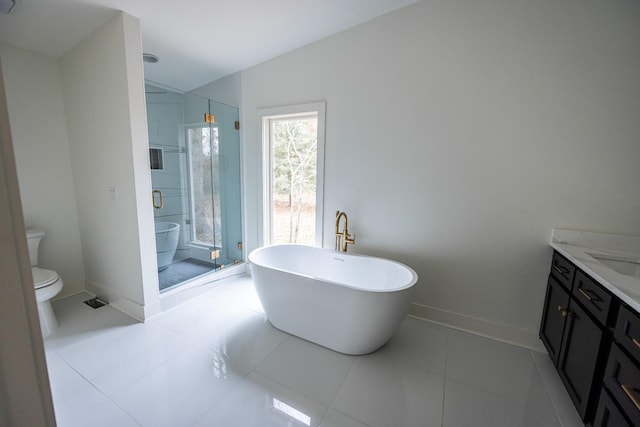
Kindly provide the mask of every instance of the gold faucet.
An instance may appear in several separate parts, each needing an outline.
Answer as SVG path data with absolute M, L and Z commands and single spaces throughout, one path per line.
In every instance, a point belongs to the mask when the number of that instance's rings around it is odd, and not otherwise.
M 348 232 L 348 220 L 346 212 L 336 211 L 336 216 L 335 231 L 336 239 L 335 250 L 338 251 L 347 252 L 347 244 L 355 244 L 355 235 L 351 236 Z M 340 222 L 343 217 L 344 219 L 344 225 L 343 232 L 339 231 Z

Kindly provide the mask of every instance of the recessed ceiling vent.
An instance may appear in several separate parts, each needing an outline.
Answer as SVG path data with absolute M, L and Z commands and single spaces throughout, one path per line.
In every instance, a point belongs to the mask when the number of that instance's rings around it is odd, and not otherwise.
M 16 5 L 16 0 L 0 0 L 0 14 L 4 14 L 7 15 L 11 13 L 14 9 Z
M 143 53 L 143 61 L 147 63 L 157 63 L 159 59 L 157 56 L 149 53 Z M 4 1 L 5 0 L 0 0 L 0 1 Z

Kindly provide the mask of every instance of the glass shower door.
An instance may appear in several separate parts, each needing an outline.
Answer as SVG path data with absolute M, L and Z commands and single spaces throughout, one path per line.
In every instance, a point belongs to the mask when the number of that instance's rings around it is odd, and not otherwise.
M 158 274 L 160 291 L 164 292 L 201 276 L 241 262 L 243 258 L 242 246 L 239 123 L 239 112 L 237 107 L 230 106 L 189 93 L 182 94 L 146 82 L 146 97 L 149 140 L 152 193 L 156 226 L 156 247 L 159 270 Z
M 205 123 L 185 126 L 185 139 L 187 143 L 189 177 L 190 185 L 190 210 L 191 214 L 190 227 L 192 254 L 195 258 L 210 261 L 217 265 L 220 257 L 220 244 L 222 237 L 220 186 L 220 157 L 219 130 L 217 126 L 213 124 Z

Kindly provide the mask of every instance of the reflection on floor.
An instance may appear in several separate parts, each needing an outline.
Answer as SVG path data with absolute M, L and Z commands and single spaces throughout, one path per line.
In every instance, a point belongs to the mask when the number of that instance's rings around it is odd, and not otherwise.
M 139 323 L 109 306 L 93 309 L 82 303 L 88 295 L 82 294 L 55 301 L 53 305 L 61 330 L 44 341 L 58 426 L 240 426 L 401 427 L 406 426 L 439 427 L 492 426 L 525 427 L 583 426 L 547 355 L 408 317 L 390 342 L 377 352 L 364 356 L 343 355 L 289 335 L 272 327 L 265 317 L 250 278 L 241 276 L 221 281 L 214 289 L 144 323 Z
M 160 292 L 164 291 L 178 284 L 194 278 L 214 270 L 218 266 L 213 264 L 192 258 L 188 258 L 169 265 L 166 269 L 158 273 Z

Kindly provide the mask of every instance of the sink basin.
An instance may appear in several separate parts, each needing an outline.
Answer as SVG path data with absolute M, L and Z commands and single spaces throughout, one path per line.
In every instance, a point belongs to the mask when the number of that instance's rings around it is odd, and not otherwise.
M 589 253 L 587 254 L 605 266 L 620 274 L 633 277 L 640 279 L 640 257 L 623 255 L 618 255 L 599 253 Z

